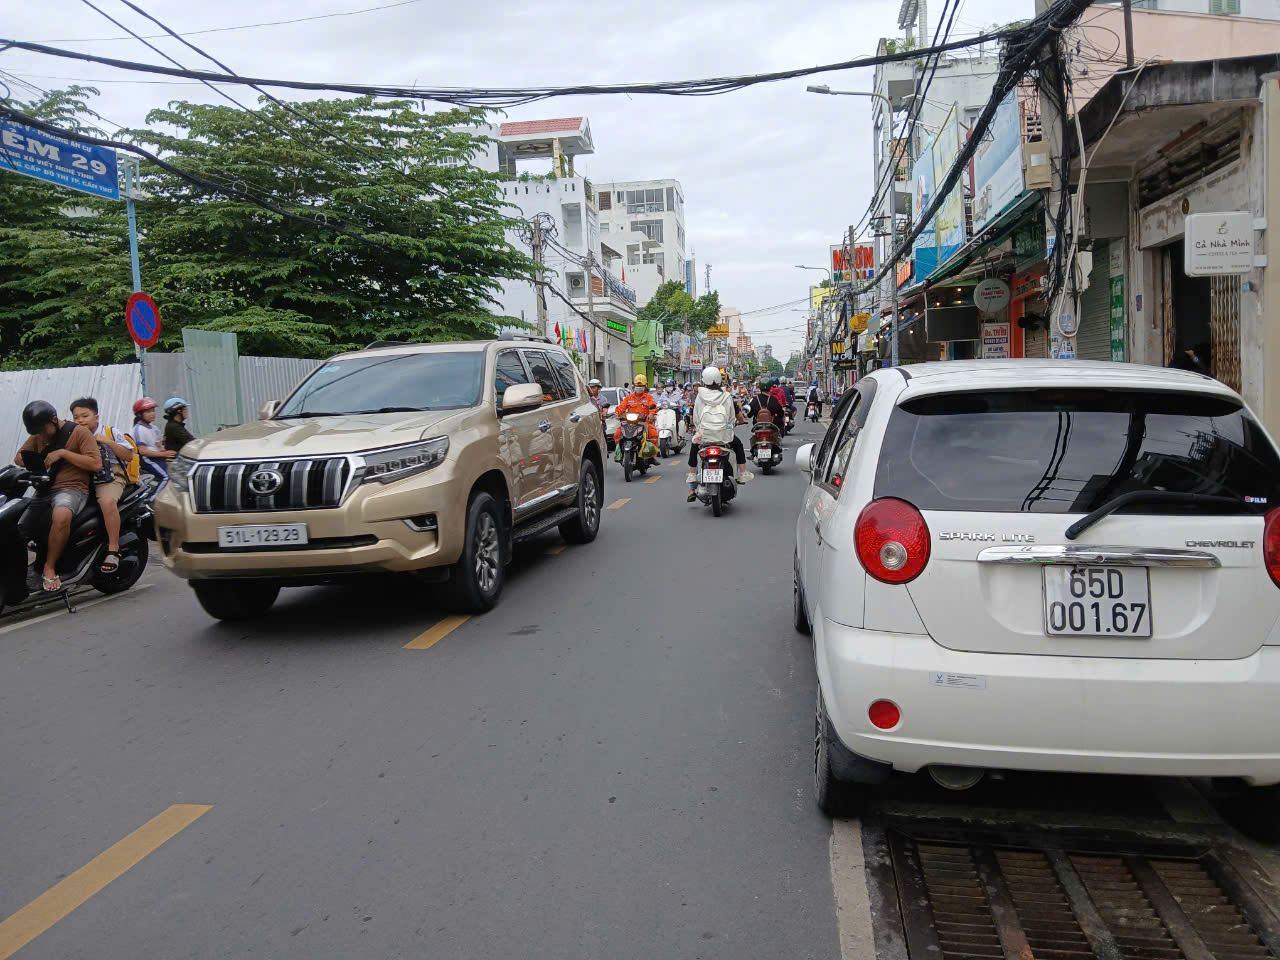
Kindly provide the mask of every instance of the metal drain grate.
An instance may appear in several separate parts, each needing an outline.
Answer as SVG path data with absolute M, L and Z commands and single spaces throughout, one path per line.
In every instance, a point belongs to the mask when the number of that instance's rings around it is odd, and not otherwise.
M 1078 844 L 1072 850 L 1051 837 L 1006 837 L 994 843 L 990 837 L 915 836 L 866 822 L 863 827 L 879 957 L 883 960 L 1090 960 L 1259 960 L 1280 957 L 1280 919 L 1227 855 L 1213 847 L 1171 852 L 1167 845 L 1145 853 L 1129 844 L 1112 854 L 1115 844 Z

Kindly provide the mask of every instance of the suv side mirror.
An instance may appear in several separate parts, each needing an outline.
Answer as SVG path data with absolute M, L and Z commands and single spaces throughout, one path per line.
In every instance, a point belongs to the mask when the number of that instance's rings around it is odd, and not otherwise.
M 259 410 L 258 417 L 261 420 L 267 420 L 272 418 L 281 405 L 281 401 L 277 400 L 269 400 L 262 404 Z
M 814 445 L 813 443 L 803 444 L 797 451 L 796 456 L 796 464 L 798 469 L 805 473 L 810 473 L 812 469 L 812 464 L 811 462 Z
M 524 410 L 536 409 L 542 405 L 544 396 L 542 387 L 536 383 L 522 383 L 507 387 L 502 396 L 499 409 L 499 415 Z

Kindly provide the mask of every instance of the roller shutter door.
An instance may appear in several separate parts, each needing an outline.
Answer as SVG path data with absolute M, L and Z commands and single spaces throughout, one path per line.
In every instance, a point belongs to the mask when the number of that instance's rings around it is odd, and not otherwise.
M 1110 335 L 1109 254 L 1110 244 L 1103 243 L 1093 246 L 1093 263 L 1089 285 L 1080 298 L 1080 325 L 1076 340 L 1076 355 L 1078 359 L 1107 361 L 1111 360 Z

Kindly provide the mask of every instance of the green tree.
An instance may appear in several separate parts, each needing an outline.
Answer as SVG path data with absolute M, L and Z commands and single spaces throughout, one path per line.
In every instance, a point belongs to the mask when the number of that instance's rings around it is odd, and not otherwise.
M 661 284 L 651 299 L 638 313 L 638 320 L 647 323 L 662 323 L 667 331 L 683 331 L 687 321 L 689 333 L 694 336 L 703 336 L 709 328 L 719 321 L 720 305 L 718 292 L 712 291 L 695 299 L 689 295 L 680 281 L 672 280 Z
M 535 264 L 505 240 L 505 230 L 514 223 L 504 211 L 498 177 L 469 164 L 484 139 L 475 132 L 484 112 L 459 109 L 424 115 L 411 102 L 348 98 L 294 104 L 324 129 L 265 101 L 256 116 L 232 107 L 175 102 L 148 115 L 146 127 L 116 134 L 151 149 L 175 166 L 210 182 L 269 202 L 302 219 L 276 214 L 246 199 L 194 185 L 148 162 L 142 163 L 142 186 L 148 197 L 137 202 L 144 287 L 158 300 L 165 322 L 159 349 L 179 349 L 184 326 L 236 332 L 242 353 L 321 356 L 383 338 L 420 342 L 492 337 L 499 319 L 490 311 L 503 280 L 532 278 Z M 0 172 L 0 330 L 7 345 L 19 341 L 17 362 L 27 365 L 106 362 L 128 358 L 133 349 L 123 330 L 122 307 L 131 289 L 123 204 L 84 198 Z M 94 118 L 82 89 L 78 99 L 59 95 L 31 109 L 67 128 Z M 71 206 L 93 215 L 68 218 Z

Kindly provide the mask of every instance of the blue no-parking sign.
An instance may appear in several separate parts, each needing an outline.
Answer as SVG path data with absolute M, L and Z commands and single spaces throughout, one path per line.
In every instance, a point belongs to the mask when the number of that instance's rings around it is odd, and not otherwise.
M 126 322 L 131 337 L 140 348 L 149 349 L 158 341 L 161 325 L 158 308 L 150 296 L 142 292 L 136 292 L 129 298 L 126 308 Z
M 0 119 L 0 169 L 19 173 L 71 189 L 110 199 L 119 199 L 119 193 L 116 152 L 112 149 L 77 142 L 5 119 Z

